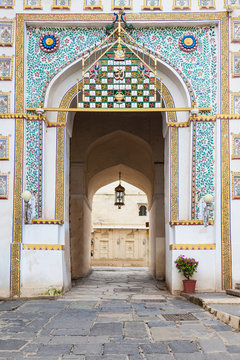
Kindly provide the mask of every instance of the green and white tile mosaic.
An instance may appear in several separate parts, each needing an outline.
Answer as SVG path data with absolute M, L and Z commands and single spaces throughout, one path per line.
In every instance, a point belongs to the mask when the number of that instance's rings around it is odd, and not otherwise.
M 156 52 L 162 60 L 165 60 L 169 65 L 172 64 L 186 77 L 194 92 L 198 105 L 203 107 L 210 106 L 214 107 L 211 114 L 216 116 L 217 112 L 217 56 L 216 33 L 216 29 L 212 27 L 163 27 L 165 28 L 138 29 L 133 32 L 132 36 L 142 45 L 150 51 Z M 197 38 L 199 43 L 196 51 L 189 53 L 184 52 L 179 49 L 178 40 L 185 33 L 192 33 Z
M 208 123 L 204 122 L 197 124 L 196 133 L 196 144 L 195 177 L 195 193 L 199 195 L 198 200 L 200 200 L 203 196 L 207 194 L 211 194 L 215 198 L 214 194 L 215 190 L 215 175 L 214 177 L 215 169 L 215 123 Z M 200 213 L 198 202 L 196 202 L 195 207 L 195 219 L 199 219 Z M 210 216 L 212 220 L 213 217 L 213 213 L 214 212 L 210 211 Z
M 212 106 L 212 115 L 217 114 L 217 58 L 216 29 L 210 26 L 198 27 L 177 27 L 146 28 L 133 30 L 132 36 L 150 52 L 156 53 L 160 60 L 164 61 L 190 83 L 189 92 L 193 91 L 199 106 Z M 83 53 L 101 43 L 105 36 L 105 29 L 99 28 L 55 27 L 28 27 L 27 33 L 28 42 L 27 46 L 26 107 L 37 107 L 44 96 L 48 84 L 54 76 L 82 56 Z M 214 147 L 210 146 L 210 139 L 212 135 L 212 124 L 201 124 L 199 129 L 197 138 L 198 143 L 196 154 L 198 164 L 196 172 L 197 184 L 196 189 L 204 189 L 208 192 L 214 191 L 213 175 L 214 171 Z M 26 176 L 27 188 L 37 194 L 39 193 L 39 176 L 40 172 L 39 149 L 41 133 L 38 126 L 28 122 L 26 132 L 26 153 L 28 157 L 26 165 Z M 44 53 L 39 46 L 39 40 L 42 34 L 49 32 L 54 33 L 61 39 L 59 49 L 53 53 Z M 193 33 L 197 38 L 199 43 L 195 52 L 187 53 L 179 49 L 178 40 L 184 33 Z M 205 148 L 201 141 L 207 137 L 209 146 Z M 208 157 L 207 166 L 202 158 L 203 153 Z M 202 125 L 206 125 L 205 129 L 201 128 Z M 204 177 L 202 174 L 204 168 Z

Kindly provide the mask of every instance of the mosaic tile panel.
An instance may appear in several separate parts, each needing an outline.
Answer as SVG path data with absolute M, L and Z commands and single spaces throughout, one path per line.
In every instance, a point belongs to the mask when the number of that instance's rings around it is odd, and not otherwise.
M 232 21 L 232 42 L 239 42 L 240 40 L 240 20 L 235 18 L 235 19 L 230 20 Z
M 183 27 L 165 27 L 167 28 L 141 29 L 133 31 L 132 36 L 150 51 L 157 52 L 162 59 L 178 68 L 189 81 L 194 91 L 199 106 L 213 106 L 212 114 L 217 114 L 216 99 L 217 84 L 216 79 L 217 75 L 216 62 L 216 32 L 214 27 L 201 27 L 197 28 Z M 44 86 L 58 70 L 69 64 L 82 54 L 87 49 L 99 44 L 105 35 L 104 29 L 94 29 L 72 28 L 68 29 L 64 28 L 28 28 L 28 65 L 27 74 L 27 78 L 32 80 L 27 82 L 27 106 L 32 107 L 38 106 Z M 56 33 L 60 39 L 61 43 L 59 50 L 53 54 L 47 54 L 42 52 L 39 48 L 39 39 L 42 33 L 50 31 Z M 199 45 L 197 49 L 194 53 L 185 53 L 179 50 L 178 41 L 181 35 L 186 32 L 190 32 L 195 34 L 199 41 Z M 197 66 L 198 72 L 195 71 Z M 206 58 L 210 60 L 205 61 Z
M 162 1 L 160 0 L 144 0 L 144 4 L 142 8 L 144 10 L 149 10 L 147 9 L 153 10 L 151 9 L 156 10 L 161 10 L 162 8 Z
M 24 0 L 24 9 L 40 9 L 42 8 L 41 4 L 41 0 Z
M 215 29 L 211 27 L 196 28 L 182 27 L 173 28 L 168 27 L 164 28 L 157 28 L 151 29 L 149 37 L 149 29 L 140 29 L 133 31 L 132 36 L 141 41 L 142 45 L 147 46 L 150 51 L 155 51 L 164 59 L 169 63 L 171 62 L 190 82 L 193 88 L 199 106 L 207 106 L 212 105 L 213 109 L 212 113 L 216 113 L 216 36 Z M 28 63 L 27 78 L 32 80 L 27 83 L 27 106 L 33 107 L 38 106 L 41 96 L 43 90 L 45 94 L 47 84 L 56 73 L 74 60 L 81 56 L 82 52 L 101 42 L 105 35 L 104 29 L 91 29 L 91 30 L 80 28 L 46 28 L 28 28 Z M 60 39 L 60 45 L 59 50 L 52 54 L 43 53 L 39 48 L 39 39 L 44 32 L 54 32 Z M 178 43 L 179 38 L 186 32 L 192 32 L 199 40 L 199 45 L 196 51 L 191 54 L 185 53 L 179 50 Z M 35 180 L 27 163 L 27 186 L 33 191 L 37 191 L 40 184 Z M 30 156 L 29 163 L 36 163 L 35 170 L 40 174 L 38 155 L 36 150 L 35 155 L 30 151 L 33 147 L 29 137 L 29 143 L 27 151 Z M 35 128 L 35 132 L 36 138 L 40 136 L 39 129 Z M 95 92 L 94 98 L 97 98 L 96 89 L 88 89 L 87 91 Z M 194 72 L 196 67 L 198 67 L 198 73 Z M 89 100 L 89 106 L 93 102 Z M 37 143 L 33 145 L 37 148 Z M 93 78 L 88 81 L 94 81 Z M 209 61 L 205 61 L 207 57 Z M 139 102 L 138 96 L 136 99 Z
M 83 52 L 101 43 L 102 39 L 105 35 L 104 29 L 70 28 L 47 28 L 44 27 L 40 28 L 27 28 L 28 44 L 27 67 L 27 78 L 32 80 L 27 81 L 27 97 L 26 101 L 28 107 L 34 107 L 38 106 L 45 83 L 52 78 L 53 78 L 58 70 L 63 67 L 70 64 L 75 59 L 80 58 Z M 55 33 L 60 39 L 60 45 L 59 50 L 54 53 L 47 54 L 42 51 L 39 46 L 39 40 L 42 34 L 48 32 Z
M 225 2 L 225 6 L 229 6 L 230 5 L 234 7 L 240 7 L 240 0 L 224 0 Z
M 9 137 L 7 136 L 0 136 L 0 160 L 9 160 Z
M 231 96 L 231 113 L 234 114 L 238 114 L 239 116 L 240 112 L 240 93 L 232 93 Z
M 216 31 L 214 27 L 203 27 L 199 28 L 183 27 L 176 27 L 174 28 L 166 27 L 161 29 L 157 28 L 151 29 L 150 35 L 148 29 L 139 29 L 134 31 L 132 35 L 136 40 L 150 51 L 153 51 L 160 55 L 167 63 L 171 62 L 173 64 L 182 72 L 192 86 L 198 105 L 203 107 L 212 105 L 213 109 L 210 114 L 214 115 L 217 114 L 217 107 L 216 103 L 217 95 L 217 59 L 216 36 Z M 198 39 L 199 44 L 197 50 L 192 53 L 186 53 L 179 50 L 178 41 L 182 34 L 192 32 Z
M 199 0 L 199 5 L 201 9 L 214 9 L 215 7 L 215 0 Z
M 9 175 L 7 174 L 0 174 L 0 199 L 8 199 L 9 182 Z
M 71 0 L 53 0 L 52 7 L 52 9 L 69 9 L 71 4 Z
M 84 9 L 87 10 L 102 9 L 102 0 L 84 0 Z
M 150 108 L 161 107 L 160 102 L 155 102 L 155 87 L 156 79 L 153 72 L 125 46 L 111 48 L 102 59 L 85 74 L 84 81 L 84 101 L 79 103 L 79 107 L 84 108 L 129 108 L 133 109 L 142 108 Z M 119 51 L 121 52 L 122 58 L 119 62 L 116 57 Z
M 232 137 L 232 159 L 240 159 L 240 134 L 233 134 Z
M 240 52 L 236 53 L 232 53 L 231 55 L 232 67 L 232 76 L 235 77 L 240 77 Z
M 12 45 L 13 41 L 13 21 L 9 21 L 1 19 L 0 22 L 0 46 L 7 46 Z
M 173 0 L 173 9 L 190 9 L 191 7 L 191 0 Z
M 121 9 L 131 9 L 132 7 L 132 0 L 112 0 L 112 9 L 116 10 Z
M 41 159 L 40 155 L 41 149 L 40 143 L 41 139 L 41 135 L 40 126 L 43 126 L 37 121 L 27 121 L 26 126 L 26 144 L 27 142 L 26 151 L 25 162 L 26 170 L 26 189 L 34 193 L 36 200 L 36 217 L 40 216 L 38 207 L 40 194 L 39 183 L 41 179 Z
M 11 80 L 12 78 L 12 57 L 7 57 L 3 56 L 1 57 L 0 58 L 0 80 Z
M 10 109 L 10 104 L 9 93 L 0 93 L 0 113 L 8 113 Z
M 238 172 L 236 173 L 232 173 L 232 198 L 235 199 L 240 199 L 240 173 Z
M 0 8 L 13 8 L 15 0 L 0 0 Z
M 193 184 L 194 200 L 195 204 L 193 218 L 200 221 L 200 210 L 198 205 L 200 200 L 203 196 L 207 194 L 211 194 L 215 199 L 215 182 L 214 178 L 215 170 L 215 123 L 209 122 L 198 122 L 193 130 L 193 166 L 194 170 L 193 175 Z M 213 211 L 210 211 L 210 219 L 213 219 Z

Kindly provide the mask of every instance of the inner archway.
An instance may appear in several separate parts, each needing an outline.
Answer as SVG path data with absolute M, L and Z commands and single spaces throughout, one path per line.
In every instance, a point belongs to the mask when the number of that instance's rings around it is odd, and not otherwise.
M 75 114 L 71 143 L 71 170 L 70 205 L 70 221 L 72 277 L 77 278 L 86 275 L 90 269 L 91 249 L 90 245 L 91 233 L 92 198 L 98 189 L 110 183 L 118 180 L 119 170 L 122 174 L 122 179 L 144 191 L 148 198 L 150 223 L 150 272 L 160 279 L 165 279 L 165 226 L 164 203 L 164 142 L 162 132 L 162 122 L 160 113 L 149 116 L 148 112 L 124 113 L 102 113 L 96 114 L 89 112 L 87 116 Z
M 120 185 L 124 187 L 123 206 L 116 206 L 115 189 L 119 184 L 119 180 L 100 188 L 94 195 L 92 205 L 92 221 L 91 244 L 91 266 L 120 267 L 148 267 L 149 263 L 149 224 L 148 201 L 146 194 L 138 188 L 122 180 Z

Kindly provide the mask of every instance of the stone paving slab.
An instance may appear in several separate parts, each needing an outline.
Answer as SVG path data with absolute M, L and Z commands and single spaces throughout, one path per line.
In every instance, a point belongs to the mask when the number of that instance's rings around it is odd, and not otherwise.
M 133 270 L 93 271 L 91 275 L 76 282 L 76 286 L 70 292 L 55 300 L 43 299 L 4 302 L 0 302 L 4 310 L 0 311 L 0 359 L 8 360 L 112 360 L 240 360 L 240 333 L 235 331 L 208 311 L 188 301 L 184 297 L 171 295 L 166 291 L 164 286 L 155 281 L 145 270 Z M 167 314 L 176 314 L 181 315 L 170 321 L 163 317 Z M 195 320 L 183 319 L 182 314 L 191 314 L 195 315 Z
M 192 294 L 182 293 L 182 295 L 190 301 L 201 306 L 219 319 L 223 322 L 230 325 L 233 328 L 239 331 L 240 329 L 240 298 L 238 297 L 229 295 L 225 293 L 196 293 Z

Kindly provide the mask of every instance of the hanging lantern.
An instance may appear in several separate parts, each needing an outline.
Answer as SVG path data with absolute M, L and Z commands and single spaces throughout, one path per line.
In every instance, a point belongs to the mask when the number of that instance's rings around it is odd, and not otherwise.
M 119 184 L 115 189 L 115 205 L 118 206 L 118 209 L 122 209 L 120 208 L 125 205 L 124 200 L 125 193 L 125 189 L 121 184 L 121 172 L 119 172 Z

